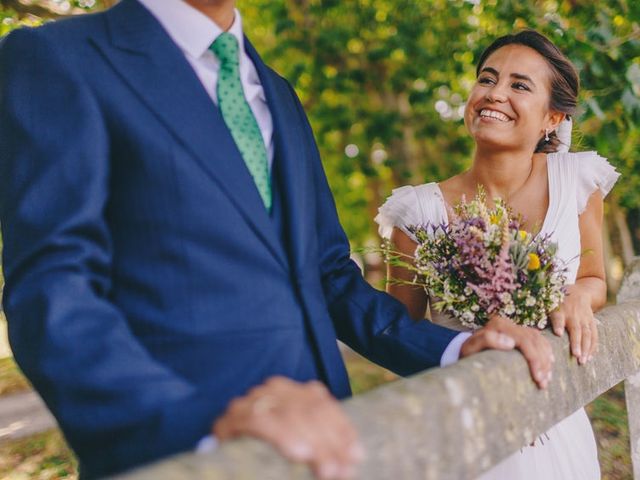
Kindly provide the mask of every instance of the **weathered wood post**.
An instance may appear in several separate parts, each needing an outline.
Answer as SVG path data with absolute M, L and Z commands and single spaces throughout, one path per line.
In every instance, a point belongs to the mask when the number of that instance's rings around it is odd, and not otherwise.
M 640 480 L 640 371 L 627 378 L 624 383 L 628 418 L 632 460 L 634 476 L 634 480 Z M 640 300 L 640 257 L 637 257 L 630 262 L 617 296 L 617 302 L 622 303 L 627 301 Z M 640 349 L 640 344 L 635 344 L 633 348 Z M 640 315 L 639 311 L 636 315 Z

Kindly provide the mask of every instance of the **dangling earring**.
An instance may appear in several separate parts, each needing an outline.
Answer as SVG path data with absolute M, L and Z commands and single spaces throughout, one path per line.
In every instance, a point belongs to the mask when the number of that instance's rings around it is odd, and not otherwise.
M 549 129 L 545 129 L 545 141 L 548 142 L 549 142 L 549 131 L 550 133 Z

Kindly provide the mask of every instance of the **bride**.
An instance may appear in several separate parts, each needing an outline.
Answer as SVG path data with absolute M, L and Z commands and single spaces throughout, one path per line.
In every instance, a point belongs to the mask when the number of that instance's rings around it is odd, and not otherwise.
M 602 239 L 603 199 L 619 176 L 609 163 L 594 152 L 569 153 L 571 116 L 575 113 L 579 84 L 578 76 L 571 62 L 545 37 L 534 31 L 523 31 L 497 40 L 485 50 L 477 65 L 477 80 L 466 103 L 465 124 L 476 145 L 472 166 L 466 171 L 442 182 L 396 188 L 376 217 L 381 235 L 392 240 L 400 251 L 412 256 L 417 245 L 407 227 L 429 223 L 439 224 L 447 221 L 448 210 L 463 198 L 473 199 L 482 185 L 488 199 L 501 198 L 518 214 L 522 215 L 527 230 L 536 233 L 549 234 L 558 245 L 558 256 L 568 264 L 567 295 L 563 304 L 549 316 L 556 336 L 568 332 L 572 354 L 581 365 L 588 362 L 597 349 L 598 335 L 593 312 L 605 305 L 606 295 Z M 517 452 L 480 477 L 484 480 L 499 479 L 591 480 L 600 478 L 595 439 L 584 409 L 580 409 L 553 427 L 541 438 Z M 388 292 L 405 304 L 414 319 L 424 319 L 428 312 L 428 297 L 422 289 L 406 285 L 393 284 L 388 287 Z M 431 312 L 431 320 L 461 331 L 462 326 L 453 319 Z M 413 274 L 400 267 L 389 267 L 390 278 L 412 280 Z

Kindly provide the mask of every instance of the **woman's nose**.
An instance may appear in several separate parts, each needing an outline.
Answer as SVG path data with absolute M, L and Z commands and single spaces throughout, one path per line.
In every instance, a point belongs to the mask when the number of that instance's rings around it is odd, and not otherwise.
M 505 103 L 508 97 L 504 87 L 499 83 L 495 85 L 494 84 L 493 88 L 489 89 L 486 94 L 486 99 L 491 102 L 501 103 Z

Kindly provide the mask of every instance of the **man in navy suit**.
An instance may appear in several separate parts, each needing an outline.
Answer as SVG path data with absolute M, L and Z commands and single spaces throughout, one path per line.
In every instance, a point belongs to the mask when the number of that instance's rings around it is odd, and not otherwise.
M 290 458 L 307 462 L 321 478 L 347 478 L 362 454 L 356 434 L 335 400 L 351 393 L 336 337 L 376 362 L 405 376 L 442 363 L 445 356 L 467 355 L 486 348 L 521 348 L 543 386 L 550 370 L 548 345 L 530 332 L 503 322 L 467 337 L 426 322 L 413 323 L 400 303 L 367 285 L 349 255 L 349 245 L 338 219 L 308 121 L 291 86 L 263 63 L 242 32 L 241 19 L 232 0 L 124 0 L 110 11 L 14 32 L 4 40 L 0 53 L 0 219 L 4 236 L 5 308 L 15 358 L 55 415 L 80 461 L 82 476 L 93 479 L 177 452 L 192 449 L 213 433 L 217 441 L 250 434 L 270 442 Z

